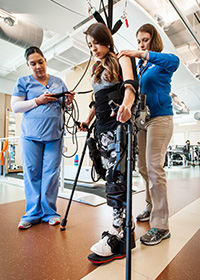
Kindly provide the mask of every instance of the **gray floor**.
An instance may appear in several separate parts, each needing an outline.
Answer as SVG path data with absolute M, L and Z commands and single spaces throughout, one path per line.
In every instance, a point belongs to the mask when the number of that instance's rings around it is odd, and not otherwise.
M 16 185 L 14 185 L 8 182 L 9 183 L 5 183 L 1 181 L 1 177 L 0 179 L 0 204 L 12 202 L 16 201 L 23 200 L 25 199 L 24 188 Z
M 0 176 L 0 204 L 23 200 L 25 199 L 23 181 L 18 179 Z M 200 177 L 200 166 L 191 167 L 193 166 L 185 168 L 181 167 L 173 167 L 169 168 L 167 167 L 165 168 L 167 179 L 168 180 L 174 179 L 195 178 Z M 142 182 L 142 179 L 140 175 L 136 172 L 133 177 L 133 184 L 134 182 L 137 186 L 137 182 Z M 86 186 L 86 190 L 87 192 L 87 188 Z

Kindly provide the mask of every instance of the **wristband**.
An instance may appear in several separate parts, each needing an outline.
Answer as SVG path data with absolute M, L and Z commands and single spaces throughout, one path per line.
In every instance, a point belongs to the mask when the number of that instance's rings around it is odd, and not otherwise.
M 91 101 L 89 105 L 90 110 L 95 104 L 95 101 Z

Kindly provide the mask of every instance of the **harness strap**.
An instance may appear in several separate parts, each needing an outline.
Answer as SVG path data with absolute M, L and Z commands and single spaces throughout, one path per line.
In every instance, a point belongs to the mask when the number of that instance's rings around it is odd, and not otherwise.
M 125 208 L 126 206 L 126 194 L 124 193 L 125 194 L 113 195 L 107 195 L 107 205 L 115 208 Z
M 113 184 L 106 184 L 106 193 L 109 194 L 114 194 L 126 192 L 126 186 Z
M 125 90 L 125 85 L 128 84 L 132 85 L 135 90 L 136 94 L 136 98 L 138 98 L 138 93 L 139 85 L 137 81 L 136 80 L 128 79 L 129 80 L 125 80 L 122 84 L 120 88 L 121 95 L 122 94 L 123 94 Z
M 96 100 L 94 105 L 95 107 L 95 112 L 98 123 L 98 125 L 103 124 L 108 121 L 111 120 L 115 121 L 116 120 L 116 116 L 110 117 L 111 112 L 111 108 L 108 104 L 109 101 L 112 100 L 117 103 L 120 104 L 122 103 L 123 97 L 120 93 L 120 84 L 118 83 L 114 85 L 107 88 L 103 89 L 100 90 L 95 93 L 95 100 Z
M 119 245 L 120 239 L 115 235 L 110 234 L 108 231 L 104 231 L 102 234 L 102 239 L 106 236 L 108 236 L 107 244 L 111 247 L 111 250 L 113 254 L 118 252 L 119 250 Z
M 107 205 L 116 208 L 124 208 L 126 205 L 126 186 L 121 184 L 115 185 L 117 184 L 111 183 L 106 183 L 106 191 Z

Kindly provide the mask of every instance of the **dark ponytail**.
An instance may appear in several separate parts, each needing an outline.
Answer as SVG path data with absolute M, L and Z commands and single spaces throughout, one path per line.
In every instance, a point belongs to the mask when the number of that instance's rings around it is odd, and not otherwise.
M 35 46 L 30 46 L 32 47 L 27 48 L 25 52 L 24 56 L 27 62 L 28 60 L 29 55 L 33 54 L 34 53 L 39 53 L 43 58 L 44 56 L 42 52 L 39 48 Z

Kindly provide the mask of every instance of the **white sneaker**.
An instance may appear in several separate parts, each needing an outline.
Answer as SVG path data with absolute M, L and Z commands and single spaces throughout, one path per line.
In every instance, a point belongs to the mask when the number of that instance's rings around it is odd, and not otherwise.
M 31 227 L 32 225 L 30 222 L 26 221 L 20 221 L 19 225 L 18 223 L 18 228 L 21 229 L 27 229 Z
M 91 251 L 100 256 L 109 256 L 113 255 L 113 252 L 111 251 L 111 247 L 109 246 L 107 242 L 110 236 L 106 235 L 89 249 L 91 250 Z M 119 233 L 116 229 L 112 227 L 108 232 L 109 233 L 112 235 L 116 235 L 120 240 L 123 236 L 122 231 Z
M 59 224 L 60 224 L 60 217 L 53 217 L 48 221 L 49 225 L 53 226 Z

